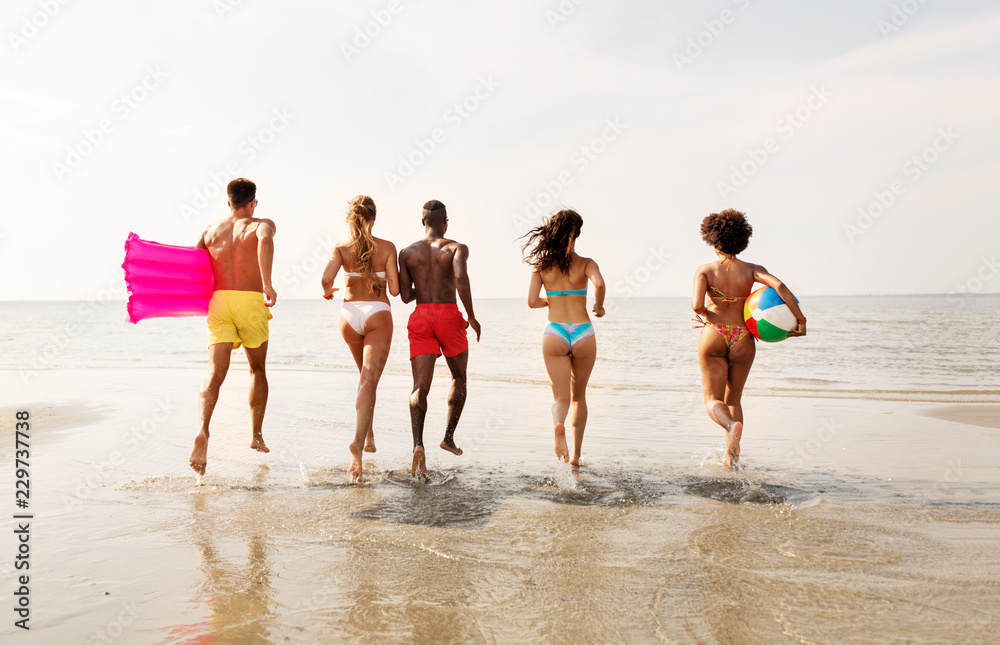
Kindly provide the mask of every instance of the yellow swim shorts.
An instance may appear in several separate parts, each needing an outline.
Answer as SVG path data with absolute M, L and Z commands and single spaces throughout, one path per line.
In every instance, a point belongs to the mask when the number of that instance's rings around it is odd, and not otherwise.
M 268 321 L 273 318 L 269 309 L 265 304 L 263 293 L 252 291 L 221 290 L 215 291 L 210 301 L 207 321 L 209 345 L 231 342 L 234 350 L 242 344 L 251 349 L 256 348 L 269 339 L 269 328 Z

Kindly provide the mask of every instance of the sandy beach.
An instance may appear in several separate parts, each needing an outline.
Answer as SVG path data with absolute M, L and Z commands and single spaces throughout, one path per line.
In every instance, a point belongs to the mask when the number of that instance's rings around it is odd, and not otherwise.
M 247 374 L 234 363 L 217 409 L 206 475 L 200 487 L 186 463 L 195 426 L 200 369 L 102 369 L 42 371 L 25 390 L 24 402 L 0 410 L 6 437 L 16 408 L 32 414 L 32 631 L 16 634 L 24 642 L 511 642 L 627 641 L 788 643 L 988 642 L 997 624 L 1000 566 L 994 552 L 1000 533 L 1000 476 L 992 462 L 1000 436 L 984 423 L 997 407 L 763 396 L 748 400 L 743 473 L 726 473 L 720 465 L 721 439 L 692 395 L 594 388 L 583 469 L 578 476 L 554 462 L 547 425 L 548 389 L 538 385 L 474 379 L 458 437 L 467 454 L 459 458 L 435 449 L 428 452 L 431 481 L 420 485 L 409 478 L 408 374 L 392 372 L 383 377 L 376 417 L 377 454 L 367 459 L 364 485 L 348 485 L 346 444 L 353 426 L 352 371 L 274 369 L 265 436 L 273 452 L 263 456 L 248 449 Z M 432 390 L 427 432 L 444 425 L 444 379 Z M 0 388 L 24 388 L 9 371 L 0 378 Z M 5 439 L 0 456 L 12 460 L 11 442 Z M 5 470 L 2 485 L 12 490 L 11 470 Z M 942 434 L 962 439 L 942 444 Z M 8 536 L 4 555 L 16 547 Z

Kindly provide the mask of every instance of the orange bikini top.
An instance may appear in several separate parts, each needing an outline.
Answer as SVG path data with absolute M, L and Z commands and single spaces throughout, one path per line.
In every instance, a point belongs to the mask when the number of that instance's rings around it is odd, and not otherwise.
M 718 300 L 728 303 L 734 303 L 746 300 L 747 296 L 737 297 L 727 295 L 717 288 L 713 286 L 709 286 L 709 290 L 712 292 L 711 299 Z

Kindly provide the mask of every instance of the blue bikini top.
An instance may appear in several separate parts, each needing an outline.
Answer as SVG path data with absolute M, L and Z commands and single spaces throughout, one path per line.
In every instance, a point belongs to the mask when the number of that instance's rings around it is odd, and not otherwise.
M 563 295 L 587 295 L 588 288 L 586 287 L 581 289 L 567 290 L 562 290 L 554 291 L 546 290 L 546 296 Z

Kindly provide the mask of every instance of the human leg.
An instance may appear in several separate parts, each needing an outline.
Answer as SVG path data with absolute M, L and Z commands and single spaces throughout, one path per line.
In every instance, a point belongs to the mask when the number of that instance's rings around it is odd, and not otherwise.
M 232 342 L 226 342 L 209 345 L 209 371 L 202 385 L 199 396 L 200 408 L 200 428 L 194 442 L 194 446 L 189 462 L 192 469 L 200 475 L 204 475 L 207 464 L 207 449 L 210 423 L 218 398 L 221 386 L 226 376 L 230 362 L 232 347 Z
M 588 417 L 588 408 L 586 400 L 586 390 L 596 359 L 596 337 L 591 336 L 579 342 L 574 346 L 571 358 L 571 398 L 569 418 L 571 435 L 573 439 L 573 451 L 570 463 L 572 467 L 578 468 L 580 464 L 583 437 Z
M 467 379 L 468 349 L 455 356 L 445 357 L 452 377 L 452 383 L 448 398 L 448 420 L 444 440 L 440 443 L 441 448 L 459 456 L 464 452 L 454 443 L 454 434 L 460 419 L 467 397 Z
M 361 454 L 365 439 L 372 428 L 377 386 L 389 354 L 393 328 L 391 314 L 384 311 L 373 314 L 366 322 L 363 340 L 362 362 L 356 401 L 356 410 L 357 414 L 354 440 L 350 445 L 352 461 L 349 471 L 354 481 L 361 476 Z
M 248 361 L 251 375 L 251 383 L 249 393 L 249 402 L 252 419 L 252 439 L 250 447 L 259 452 L 267 453 L 269 450 L 262 437 L 262 426 L 265 413 L 269 390 L 266 375 L 265 366 L 268 342 L 264 341 L 258 348 L 244 348 Z
M 726 460 L 730 466 L 737 464 L 740 457 L 740 444 L 743 427 L 743 413 L 741 401 L 743 390 L 755 357 L 756 347 L 754 339 L 748 334 L 745 338 L 735 343 L 729 350 L 729 364 L 728 377 L 725 394 L 725 402 L 735 422 L 728 438 Z
M 364 357 L 364 348 L 365 344 L 363 335 L 355 330 L 354 325 L 358 323 L 353 319 L 343 314 L 340 319 L 340 328 L 341 334 L 351 353 L 358 368 L 360 374 L 362 370 Z M 364 443 L 364 451 L 372 453 L 376 452 L 376 447 L 374 441 L 373 428 L 369 427 Z M 356 313 L 352 311 L 352 316 Z
M 725 395 L 729 374 L 729 366 L 728 349 L 722 336 L 712 327 L 705 327 L 699 337 L 698 356 L 701 369 L 704 400 L 709 417 L 725 430 L 727 450 L 730 442 L 730 435 L 736 422 L 725 402 Z M 727 452 L 727 466 L 729 461 Z
M 565 436 L 565 423 L 571 400 L 572 363 L 568 353 L 569 349 L 565 342 L 555 335 L 543 334 L 542 349 L 544 361 L 549 378 L 554 400 L 552 408 L 552 416 L 554 427 L 554 450 L 557 458 L 563 461 L 569 461 L 569 451 Z
M 425 462 L 425 452 L 423 442 L 424 423 L 427 409 L 427 397 L 433 377 L 434 366 L 438 355 L 431 353 L 426 354 L 420 354 L 411 358 L 411 369 L 413 377 L 413 388 L 409 402 L 412 435 L 414 448 L 411 474 L 417 476 L 426 473 Z

